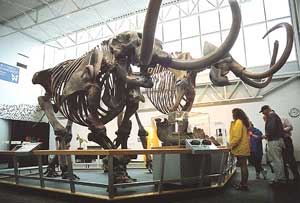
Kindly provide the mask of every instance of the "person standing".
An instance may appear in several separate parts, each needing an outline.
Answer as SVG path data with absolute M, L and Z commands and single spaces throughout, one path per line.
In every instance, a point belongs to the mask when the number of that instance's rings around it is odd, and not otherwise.
M 283 126 L 284 135 L 283 138 L 285 145 L 284 154 L 283 152 L 284 169 L 287 180 L 289 177 L 288 166 L 289 166 L 293 174 L 295 183 L 296 182 L 300 182 L 300 176 L 298 171 L 297 164 L 294 154 L 294 148 L 293 143 L 291 138 L 292 134 L 293 127 L 287 118 L 281 118 L 281 119 Z
M 262 133 L 259 129 L 255 128 L 252 122 L 250 122 L 250 132 L 249 130 L 250 137 L 250 141 L 251 151 L 249 159 L 249 162 L 255 167 L 256 173 L 256 179 L 260 179 L 260 172 L 263 176 L 265 180 L 267 177 L 267 172 L 266 170 L 262 168 L 262 163 L 261 165 L 263 154 L 262 139 L 263 134 Z
M 270 154 L 272 161 L 274 167 L 275 177 L 272 183 L 270 184 L 286 183 L 286 180 L 284 170 L 284 166 L 282 154 L 285 147 L 285 145 L 283 139 L 284 132 L 282 123 L 280 117 L 267 105 L 265 105 L 261 107 L 260 113 L 261 113 L 266 117 L 265 128 L 265 135 L 267 139 L 268 143 L 269 156 Z
M 248 188 L 248 171 L 247 160 L 250 154 L 250 145 L 248 137 L 248 129 L 250 126 L 249 120 L 247 116 L 243 110 L 238 108 L 236 108 L 232 110 L 233 121 L 231 122 L 230 129 L 230 138 L 229 145 L 231 149 L 232 154 L 236 156 L 237 158 L 237 165 L 240 167 L 241 171 L 241 180 L 240 184 L 237 184 L 233 186 L 238 190 L 247 190 Z

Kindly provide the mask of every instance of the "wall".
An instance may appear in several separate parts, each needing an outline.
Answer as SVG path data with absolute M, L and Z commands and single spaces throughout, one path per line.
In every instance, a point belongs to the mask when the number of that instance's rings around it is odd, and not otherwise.
M 32 85 L 31 80 L 33 73 L 43 68 L 43 55 L 44 45 L 25 36 L 20 34 L 15 34 L 0 39 L 1 48 L 0 51 L 0 62 L 15 66 L 20 56 L 16 53 L 21 53 L 29 56 L 27 69 L 20 68 L 19 77 L 19 83 L 17 84 L 9 82 L 0 79 L 0 104 L 11 104 L 9 105 L 18 104 L 37 104 L 37 98 L 41 93 L 41 87 Z M 9 125 L 7 120 L 0 119 L 0 150 L 4 150 L 7 149 L 7 145 L 1 142 L 5 140 L 9 140 Z
M 20 56 L 16 53 L 21 53 L 29 56 L 27 69 L 21 68 L 20 67 L 19 84 L 11 83 L 0 79 L 0 93 L 1 97 L 0 104 L 37 104 L 37 95 L 40 95 L 41 91 L 41 88 L 37 86 L 33 86 L 31 82 L 32 77 L 35 72 L 43 68 L 43 55 L 44 45 L 20 34 L 15 34 L 0 39 L 1 48 L 0 53 L 0 62 L 15 66 Z
M 300 109 L 300 102 L 299 104 L 300 96 L 300 80 L 298 79 L 286 85 L 274 92 L 266 96 L 261 100 L 257 102 L 244 103 L 228 105 L 223 105 L 207 107 L 204 107 L 192 109 L 192 111 L 199 111 L 209 113 L 211 125 L 211 132 L 214 132 L 214 123 L 220 121 L 224 123 L 227 128 L 228 133 L 230 123 L 232 119 L 232 115 L 231 110 L 234 108 L 242 108 L 247 114 L 250 119 L 254 124 L 258 128 L 264 133 L 264 122 L 262 116 L 259 112 L 261 105 L 267 104 L 271 106 L 276 112 L 279 116 L 288 118 L 292 124 L 294 128 L 293 133 L 293 141 L 295 149 L 295 154 L 298 162 L 300 159 L 300 117 L 295 118 L 291 118 L 288 114 L 289 110 L 294 107 Z
M 1 119 L 0 120 L 0 150 L 7 150 L 9 149 L 9 145 L 7 141 L 10 141 L 9 134 L 10 136 L 10 126 L 9 121 Z

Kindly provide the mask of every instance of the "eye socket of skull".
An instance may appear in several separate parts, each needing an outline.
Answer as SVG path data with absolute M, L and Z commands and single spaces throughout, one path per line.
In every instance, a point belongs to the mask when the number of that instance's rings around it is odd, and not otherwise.
M 117 40 L 121 43 L 125 43 L 126 44 L 130 42 L 130 35 L 128 34 L 121 34 L 117 36 Z

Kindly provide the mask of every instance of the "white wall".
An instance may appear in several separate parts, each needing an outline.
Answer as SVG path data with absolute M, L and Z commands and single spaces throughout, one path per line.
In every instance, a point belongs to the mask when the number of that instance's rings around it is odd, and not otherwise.
M 29 56 L 28 65 L 27 69 L 20 68 L 19 77 L 19 83 L 17 84 L 9 82 L 0 79 L 0 104 L 37 104 L 37 98 L 41 93 L 41 87 L 37 85 L 33 85 L 31 82 L 32 77 L 35 72 L 43 68 L 43 59 L 44 45 L 29 38 L 23 35 L 19 34 L 15 34 L 0 39 L 1 48 L 0 51 L 0 62 L 15 66 L 20 56 L 16 53 L 21 53 Z M 8 121 L 0 119 L 0 150 L 8 149 L 7 145 L 2 143 L 2 141 L 9 140 L 10 129 Z
M 133 116 L 131 120 L 132 120 L 132 129 L 128 142 L 128 147 L 132 149 L 142 149 L 142 145 L 138 140 L 138 126 L 135 117 Z M 73 124 L 72 130 L 73 136 L 71 143 L 71 149 L 75 149 L 80 146 L 79 145 L 77 140 L 76 139 L 77 134 L 78 134 L 83 138 L 87 140 L 87 136 L 90 131 L 89 131 L 87 127 L 84 127 L 77 124 Z M 158 111 L 154 111 L 154 112 L 141 113 L 139 114 L 141 118 L 142 122 L 145 127 L 147 127 L 151 126 L 151 118 L 162 114 Z M 107 134 L 110 139 L 113 140 L 116 138 L 115 132 L 117 129 L 117 121 L 118 120 L 114 119 L 106 125 Z M 55 136 L 52 127 L 50 127 L 50 137 L 49 148 L 51 149 L 55 149 Z M 85 148 L 88 146 L 97 146 L 97 144 L 93 142 L 87 142 L 89 143 L 84 143 L 83 146 Z M 59 121 L 64 125 L 66 124 L 66 120 Z
M 37 97 L 41 92 L 40 86 L 36 85 L 34 86 L 31 82 L 32 77 L 35 72 L 43 68 L 43 59 L 44 45 L 25 36 L 20 34 L 14 34 L 0 39 L 1 48 L 0 51 L 0 62 L 15 66 L 17 62 L 20 57 L 17 53 L 21 53 L 29 56 L 27 69 L 20 68 L 19 77 L 19 83 L 17 84 L 9 82 L 0 79 L 0 94 L 1 98 L 0 100 L 0 104 L 37 104 Z

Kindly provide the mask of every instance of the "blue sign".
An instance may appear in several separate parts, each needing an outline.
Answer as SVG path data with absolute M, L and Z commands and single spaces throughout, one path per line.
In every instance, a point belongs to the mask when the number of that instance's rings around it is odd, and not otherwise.
M 3 63 L 0 62 L 0 79 L 3 80 L 14 83 L 18 83 L 19 79 L 19 68 Z

